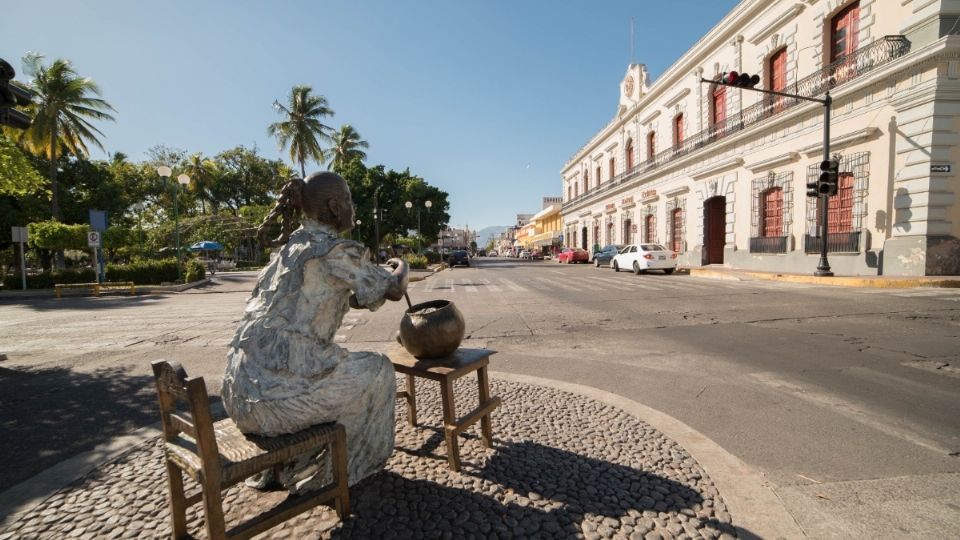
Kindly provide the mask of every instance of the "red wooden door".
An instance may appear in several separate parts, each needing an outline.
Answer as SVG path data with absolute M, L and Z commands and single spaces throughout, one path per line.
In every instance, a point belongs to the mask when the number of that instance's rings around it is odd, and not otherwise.
M 859 2 L 854 2 L 846 7 L 837 14 L 831 21 L 831 50 L 830 61 L 831 63 L 855 51 L 858 45 L 859 7 Z
M 786 77 L 787 53 L 785 48 L 773 54 L 770 59 L 769 64 L 769 90 L 784 92 L 786 89 Z M 778 112 L 784 108 L 784 98 L 780 96 L 771 96 L 774 112 Z
M 671 250 L 678 253 L 682 251 L 682 239 L 683 221 L 682 209 L 677 208 L 672 211 L 671 228 Z
M 718 86 L 714 91 L 712 95 L 711 126 L 714 127 L 716 136 L 723 136 L 723 130 L 722 125 L 726 118 L 726 111 L 725 107 L 726 97 L 726 87 Z
M 715 197 L 705 201 L 704 214 L 705 231 L 704 229 L 705 253 L 704 264 L 723 264 L 723 250 L 725 242 L 725 212 L 726 208 L 725 197 Z

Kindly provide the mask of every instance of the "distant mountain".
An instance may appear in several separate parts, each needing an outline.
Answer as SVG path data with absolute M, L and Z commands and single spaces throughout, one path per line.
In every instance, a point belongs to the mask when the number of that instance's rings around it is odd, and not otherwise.
M 510 226 L 490 226 L 479 230 L 477 233 L 477 242 L 480 247 L 486 246 L 490 239 L 490 237 L 496 237 L 506 230 Z

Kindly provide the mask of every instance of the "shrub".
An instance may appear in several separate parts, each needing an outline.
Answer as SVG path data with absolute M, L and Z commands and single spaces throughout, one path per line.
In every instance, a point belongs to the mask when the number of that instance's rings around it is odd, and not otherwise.
M 205 278 L 205 268 L 203 264 L 196 260 L 190 260 L 186 266 L 185 280 L 187 283 L 201 280 Z
M 425 256 L 412 254 L 407 254 L 402 258 L 407 262 L 411 269 L 426 269 L 427 265 L 427 259 Z
M 429 264 L 433 264 L 440 263 L 443 257 L 440 253 L 433 251 L 426 251 L 424 254 Z
M 163 282 L 174 282 L 177 278 L 177 262 L 175 258 L 160 260 L 140 260 L 126 265 L 108 264 L 106 268 L 107 281 L 131 281 L 139 285 L 152 284 L 159 284 Z M 27 287 L 31 289 L 53 288 L 54 284 L 87 283 L 94 282 L 96 278 L 93 268 L 82 268 L 48 272 L 27 276 Z M 21 279 L 19 274 L 4 276 L 3 285 L 5 290 L 15 290 L 21 288 Z

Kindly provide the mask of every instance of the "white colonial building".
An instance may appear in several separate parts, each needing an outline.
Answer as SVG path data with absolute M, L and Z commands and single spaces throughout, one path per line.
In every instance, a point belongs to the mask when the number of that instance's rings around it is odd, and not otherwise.
M 933 275 L 960 274 L 960 205 L 956 170 L 960 162 L 960 35 L 960 0 L 744 0 L 653 83 L 642 64 L 630 65 L 620 85 L 620 100 L 613 119 L 562 167 L 564 243 L 590 249 L 593 245 L 657 242 L 681 253 L 682 265 L 697 266 L 717 264 L 735 268 L 812 273 L 818 263 L 821 238 L 817 229 L 818 199 L 806 197 L 806 183 L 817 179 L 823 154 L 824 105 L 702 82 L 732 71 L 760 74 L 760 87 L 815 98 L 832 97 L 830 151 L 840 162 L 839 192 L 828 202 L 829 230 L 827 241 L 832 270 L 840 274 Z

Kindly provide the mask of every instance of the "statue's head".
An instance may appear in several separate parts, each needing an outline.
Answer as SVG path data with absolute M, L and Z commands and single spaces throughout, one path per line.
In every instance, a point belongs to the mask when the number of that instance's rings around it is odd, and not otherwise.
M 354 208 L 348 185 L 342 177 L 332 172 L 319 172 L 311 175 L 305 180 L 296 178 L 287 183 L 282 190 L 276 206 L 266 217 L 256 233 L 260 242 L 263 246 L 275 247 L 285 244 L 293 231 L 296 211 L 301 211 L 305 217 L 329 225 L 339 232 L 345 232 L 353 229 L 354 219 Z M 269 231 L 278 220 L 282 220 L 280 236 L 272 240 L 268 240 Z
M 318 172 L 310 175 L 303 182 L 300 205 L 305 217 L 313 219 L 333 227 L 339 232 L 349 231 L 353 228 L 354 220 L 354 208 L 349 188 L 345 180 L 338 174 L 331 172 Z

